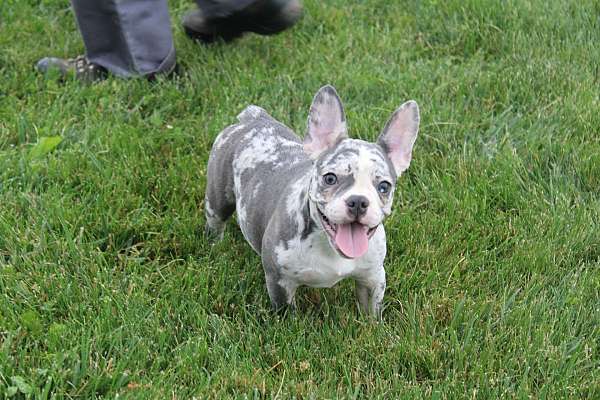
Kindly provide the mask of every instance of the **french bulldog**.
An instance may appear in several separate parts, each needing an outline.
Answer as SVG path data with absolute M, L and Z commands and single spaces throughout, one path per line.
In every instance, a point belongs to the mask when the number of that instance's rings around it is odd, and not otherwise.
M 340 98 L 332 86 L 326 85 L 316 93 L 309 111 L 307 132 L 303 141 L 290 129 L 272 117 L 261 107 L 250 105 L 238 117 L 239 122 L 226 128 L 217 136 L 209 156 L 205 202 L 207 232 L 222 239 L 226 220 L 235 212 L 243 235 L 255 252 L 261 256 L 269 296 L 274 309 L 295 305 L 294 295 L 299 286 L 331 287 L 346 277 L 354 278 L 359 310 L 380 319 L 386 283 L 384 264 L 386 252 L 386 237 L 383 221 L 391 212 L 396 180 L 409 167 L 420 121 L 418 104 L 412 100 L 402 104 L 392 115 L 375 143 L 349 138 L 344 110 Z

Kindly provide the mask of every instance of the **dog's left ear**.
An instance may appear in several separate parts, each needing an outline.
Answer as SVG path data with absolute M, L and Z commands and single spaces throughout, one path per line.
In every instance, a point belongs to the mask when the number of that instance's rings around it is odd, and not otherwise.
M 397 176 L 399 176 L 409 167 L 412 156 L 412 151 L 418 132 L 420 119 L 419 108 L 416 102 L 412 100 L 401 105 L 392 115 L 378 139 L 377 142 L 385 151 L 392 162 Z
M 320 153 L 336 144 L 341 140 L 348 137 L 347 132 L 346 119 L 342 103 L 335 89 L 330 85 L 326 85 L 320 89 L 316 94 L 311 105 L 308 120 L 307 132 L 304 139 L 304 149 L 312 158 L 316 158 Z

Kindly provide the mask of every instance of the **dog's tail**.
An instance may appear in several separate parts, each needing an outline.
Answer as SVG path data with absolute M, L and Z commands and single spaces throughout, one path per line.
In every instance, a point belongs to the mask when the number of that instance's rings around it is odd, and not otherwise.
M 250 105 L 244 109 L 237 117 L 240 122 L 249 122 L 258 118 L 265 117 L 272 118 L 264 109 L 258 106 L 254 105 Z

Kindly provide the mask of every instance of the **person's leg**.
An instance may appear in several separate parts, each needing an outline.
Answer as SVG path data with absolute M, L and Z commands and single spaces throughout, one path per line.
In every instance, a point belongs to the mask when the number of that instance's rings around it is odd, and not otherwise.
M 175 53 L 167 4 L 166 0 L 71 0 L 78 24 L 86 49 L 86 60 L 80 62 L 81 70 L 77 69 L 77 64 L 74 65 L 76 74 L 84 73 L 89 66 L 99 66 L 118 76 L 126 77 L 135 76 L 146 76 L 151 77 L 158 73 L 170 73 L 175 65 Z M 56 59 L 44 59 L 38 65 L 38 69 L 44 61 L 52 67 L 52 60 L 67 61 Z
M 114 74 L 122 76 L 147 75 L 170 71 L 175 66 L 175 53 L 167 4 L 166 0 L 72 0 L 73 5 L 79 28 L 85 44 L 87 57 L 91 62 L 102 66 Z
M 193 39 L 208 43 L 218 40 L 230 41 L 241 36 L 246 32 L 252 32 L 264 35 L 279 33 L 295 24 L 302 15 L 302 4 L 300 0 L 196 0 L 198 8 L 187 13 L 183 19 L 183 26 L 187 35 Z

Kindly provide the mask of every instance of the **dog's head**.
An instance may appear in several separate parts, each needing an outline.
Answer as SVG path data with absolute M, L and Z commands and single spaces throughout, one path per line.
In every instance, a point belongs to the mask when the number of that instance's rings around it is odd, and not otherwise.
M 359 258 L 367 252 L 370 239 L 378 227 L 391 212 L 396 179 L 409 167 L 413 146 L 417 136 L 419 124 L 419 110 L 416 102 L 408 101 L 395 111 L 385 126 L 376 143 L 348 138 L 345 116 L 342 104 L 334 88 L 328 85 L 320 89 L 315 96 L 311 106 L 308 121 L 308 128 L 304 141 L 304 148 L 314 161 L 314 175 L 311 181 L 309 192 L 311 218 L 325 231 L 332 247 L 347 258 Z

